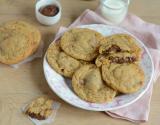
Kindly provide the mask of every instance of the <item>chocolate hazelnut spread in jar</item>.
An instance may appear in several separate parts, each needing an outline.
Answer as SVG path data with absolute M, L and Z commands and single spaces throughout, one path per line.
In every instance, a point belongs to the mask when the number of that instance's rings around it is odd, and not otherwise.
M 57 13 L 58 15 L 59 9 L 56 5 L 48 5 L 44 7 L 42 7 L 39 9 L 40 13 L 46 16 L 55 16 Z
M 35 5 L 35 12 L 36 18 L 38 21 L 39 22 L 44 25 L 51 26 L 49 25 L 53 25 L 57 23 L 58 23 L 61 18 L 62 8 L 61 3 L 57 0 L 38 0 Z

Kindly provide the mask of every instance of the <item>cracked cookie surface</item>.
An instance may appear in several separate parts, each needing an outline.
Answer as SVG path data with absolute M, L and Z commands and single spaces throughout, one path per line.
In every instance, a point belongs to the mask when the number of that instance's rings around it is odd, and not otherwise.
M 102 65 L 102 75 L 103 79 L 106 83 L 109 86 L 118 91 L 122 93 L 132 93 L 137 91 L 143 86 L 144 82 L 144 73 L 140 66 L 136 64 L 132 64 L 125 63 L 121 64 L 111 63 L 107 63 L 109 64 Z
M 39 30 L 34 27 L 26 22 L 22 21 L 10 21 L 0 26 L 0 62 L 4 63 L 5 64 L 15 64 L 19 62 L 24 60 L 26 58 L 31 55 L 36 51 L 39 46 L 41 37 Z
M 98 49 L 100 45 L 100 41 L 104 38 L 101 34 L 93 30 L 88 29 L 84 28 L 75 28 L 70 30 L 66 32 L 65 32 L 61 39 L 61 48 L 69 55 L 77 59 L 79 59 L 87 61 L 92 61 L 98 54 Z

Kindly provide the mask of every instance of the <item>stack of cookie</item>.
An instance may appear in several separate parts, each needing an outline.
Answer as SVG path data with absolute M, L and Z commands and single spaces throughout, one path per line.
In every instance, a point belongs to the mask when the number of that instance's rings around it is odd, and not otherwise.
M 35 53 L 38 48 L 40 44 L 41 36 L 39 30 L 33 26 L 23 21 L 10 21 L 0 26 L 0 62 L 6 64 L 14 64 L 18 63 L 22 61 L 34 53 Z
M 117 94 L 118 93 L 131 93 L 136 91 L 140 89 L 144 82 L 144 75 L 143 71 L 140 67 L 138 62 L 140 61 L 141 50 L 136 43 L 134 38 L 128 35 L 121 34 L 110 36 L 106 38 L 99 33 L 93 30 L 82 28 L 76 28 L 68 31 L 64 33 L 60 40 L 55 43 L 52 43 L 47 51 L 47 58 L 48 62 L 53 69 L 63 76 L 68 77 L 72 79 L 72 86 L 75 93 L 82 99 L 86 101 L 97 103 L 102 103 L 112 101 Z
M 97 58 L 95 62 L 98 67 L 102 67 L 102 76 L 107 85 L 118 91 L 122 93 L 132 93 L 137 91 L 143 86 L 144 82 L 144 73 L 140 66 L 139 65 L 141 53 L 141 50 L 136 43 L 136 40 L 132 37 L 126 34 L 116 34 L 118 35 L 113 35 L 108 37 L 104 39 L 103 44 L 104 45 L 100 46 L 99 51 L 100 55 Z

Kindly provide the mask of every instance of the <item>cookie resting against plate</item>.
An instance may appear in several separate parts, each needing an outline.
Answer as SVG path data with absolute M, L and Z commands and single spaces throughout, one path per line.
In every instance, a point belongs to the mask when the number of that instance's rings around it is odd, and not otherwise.
M 22 21 L 9 21 L 0 26 L 0 62 L 6 64 L 15 64 L 20 62 L 27 58 L 29 56 L 33 54 L 38 48 L 40 44 L 41 36 L 41 35 L 38 29 L 26 22 Z

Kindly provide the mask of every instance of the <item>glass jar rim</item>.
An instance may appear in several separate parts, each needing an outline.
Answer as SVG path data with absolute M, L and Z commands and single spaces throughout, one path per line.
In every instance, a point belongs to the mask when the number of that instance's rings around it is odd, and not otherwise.
M 129 5 L 130 0 L 126 0 L 128 1 L 126 5 L 125 3 L 122 7 L 118 8 L 111 7 L 103 3 L 105 2 L 103 1 L 108 1 L 106 0 L 100 0 L 100 3 L 104 5 L 103 6 L 104 6 L 111 9 L 118 10 L 124 7 Z

